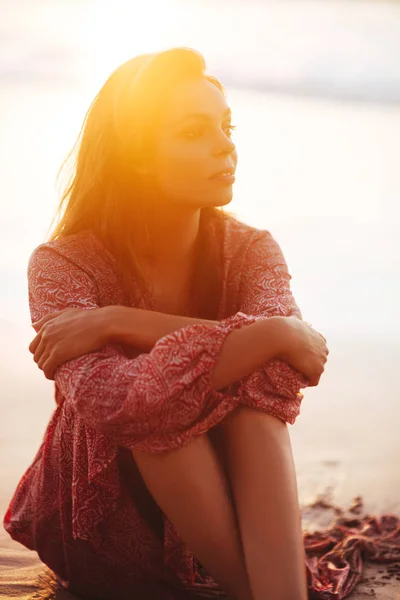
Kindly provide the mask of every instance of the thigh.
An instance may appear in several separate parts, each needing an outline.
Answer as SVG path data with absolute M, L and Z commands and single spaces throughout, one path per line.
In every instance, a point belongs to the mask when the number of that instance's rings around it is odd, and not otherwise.
M 211 430 L 208 433 L 225 473 L 229 486 L 232 501 L 234 502 L 234 487 L 240 485 L 250 483 L 256 475 L 261 470 L 268 474 L 264 481 L 274 481 L 279 484 L 280 480 L 289 478 L 292 489 L 295 482 L 295 475 L 290 436 L 286 422 L 276 417 L 257 409 L 240 405 L 219 424 Z M 239 476 L 240 483 L 236 481 Z
M 262 420 L 266 413 L 243 405 L 240 405 L 228 415 L 217 425 L 208 431 L 208 435 L 221 462 L 225 469 L 228 467 L 228 449 L 227 445 L 231 432 L 233 433 L 235 429 L 238 425 L 243 423 L 243 419 L 250 420 Z
M 230 471 L 228 463 L 228 454 L 227 437 L 229 434 L 232 422 L 237 420 L 237 417 L 247 411 L 247 407 L 240 405 L 233 411 L 227 416 L 226 416 L 224 420 L 209 430 L 207 434 L 213 446 L 219 461 L 224 472 L 229 486 L 230 497 L 233 503 L 232 483 L 230 475 Z
M 221 454 L 226 466 L 228 463 L 230 450 L 234 450 L 238 448 L 238 444 L 235 444 L 235 436 L 240 434 L 240 438 L 246 440 L 246 433 L 249 442 L 253 433 L 262 432 L 267 433 L 267 439 L 270 439 L 284 443 L 290 442 L 289 434 L 286 421 L 257 409 L 243 405 L 240 405 L 231 413 L 216 427 L 217 431 L 213 435 L 213 441 Z
M 231 597 L 236 597 L 240 589 L 242 599 L 250 597 L 235 509 L 231 501 L 229 483 L 208 435 L 204 434 L 193 439 L 188 444 L 173 451 L 156 454 L 133 451 L 133 455 L 148 490 L 193 554 Z
M 285 421 L 257 409 L 244 407 L 222 422 L 222 442 L 228 479 L 232 492 L 236 510 L 242 523 L 247 529 L 248 535 L 258 535 L 260 531 L 260 524 L 264 523 L 269 535 L 276 540 L 276 546 L 281 539 L 290 540 L 298 556 L 302 548 L 301 529 L 301 518 L 298 500 L 297 480 L 289 430 Z
M 207 434 L 214 448 L 220 462 L 226 474 L 228 465 L 227 461 L 228 459 L 227 454 L 226 439 L 226 430 L 228 425 L 238 414 L 242 413 L 242 409 L 247 408 L 240 405 L 221 422 L 208 431 Z
M 249 575 L 255 597 L 288 598 L 306 598 L 305 560 L 295 467 L 287 423 L 276 417 L 253 408 L 245 407 L 233 414 L 222 423 L 224 453 L 244 548 Z

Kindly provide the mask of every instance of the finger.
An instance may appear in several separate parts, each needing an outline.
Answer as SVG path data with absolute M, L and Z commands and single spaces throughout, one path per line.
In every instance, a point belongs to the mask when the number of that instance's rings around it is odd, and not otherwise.
M 50 370 L 51 371 L 45 370 L 44 369 L 44 374 L 46 378 L 46 379 L 54 381 L 54 372 Z
M 57 366 L 54 353 L 52 353 L 44 363 L 43 365 L 43 369 L 42 369 L 47 379 L 54 380 L 54 372 Z
M 38 345 L 39 345 L 41 339 L 41 335 L 39 334 L 37 334 L 30 344 L 29 347 L 29 351 L 34 354 Z
M 49 358 L 50 356 L 50 352 L 48 352 L 44 351 L 37 363 L 38 367 L 42 370 L 44 365 Z
M 38 362 L 45 351 L 46 350 L 46 346 L 45 341 L 43 338 L 43 336 L 40 336 L 40 341 L 35 351 L 34 356 L 34 360 L 37 364 Z
M 45 323 L 59 316 L 60 312 L 59 310 L 59 312 L 55 312 L 49 313 L 45 315 L 39 320 L 35 322 L 32 323 L 33 328 L 38 332 L 42 327 Z
M 316 387 L 318 385 L 319 381 L 319 376 L 317 376 L 312 378 L 312 384 L 310 384 L 314 387 Z

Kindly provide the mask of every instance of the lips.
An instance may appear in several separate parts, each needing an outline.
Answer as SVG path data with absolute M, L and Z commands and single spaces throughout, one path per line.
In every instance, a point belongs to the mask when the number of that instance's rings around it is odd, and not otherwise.
M 213 175 L 212 174 L 211 179 L 218 178 L 218 179 L 225 178 L 231 178 L 234 176 L 235 170 L 233 167 L 226 167 L 217 172 Z

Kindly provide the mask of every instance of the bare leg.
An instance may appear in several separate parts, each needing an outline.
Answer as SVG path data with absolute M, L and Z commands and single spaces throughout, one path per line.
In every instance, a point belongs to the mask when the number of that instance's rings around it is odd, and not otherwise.
M 213 576 L 232 600 L 252 600 L 234 507 L 229 496 L 229 486 L 224 472 L 212 443 L 206 434 L 195 439 L 189 444 L 177 450 L 160 454 L 133 452 L 134 458 L 145 483 L 154 498 L 193 553 Z
M 306 600 L 308 595 L 307 590 L 304 546 L 301 525 L 301 514 L 299 509 L 297 484 L 289 433 L 286 423 L 277 418 L 251 408 L 240 406 L 238 410 L 231 414 L 218 426 L 223 432 L 223 442 L 228 475 L 232 487 L 251 590 L 255 600 Z

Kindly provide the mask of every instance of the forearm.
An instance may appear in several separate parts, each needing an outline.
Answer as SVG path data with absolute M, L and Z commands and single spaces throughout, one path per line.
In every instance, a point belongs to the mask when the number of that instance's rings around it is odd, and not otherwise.
M 282 353 L 284 346 L 283 328 L 281 326 L 283 317 L 276 316 L 264 319 L 231 332 L 222 347 L 221 353 L 212 374 L 212 389 L 221 389 L 243 378 L 259 368 L 265 363 Z M 110 310 L 105 314 L 108 321 L 108 341 L 128 344 L 145 351 L 150 351 L 159 339 L 181 328 L 197 324 L 217 325 L 219 321 L 200 319 L 182 316 L 170 315 L 158 312 L 120 306 L 104 307 Z
M 281 325 L 282 317 L 270 317 L 231 332 L 226 339 L 223 345 L 216 365 L 212 373 L 211 382 L 213 389 L 221 389 L 239 380 L 260 368 L 265 363 L 278 356 L 282 351 L 285 342 Z
M 219 321 L 200 319 L 183 316 L 171 315 L 153 311 L 121 306 L 109 306 L 103 308 L 105 319 L 104 319 L 107 341 L 111 343 L 116 342 L 134 346 L 141 350 L 146 351 L 151 350 L 158 340 L 167 335 L 181 328 L 197 324 L 202 324 L 217 325 Z

